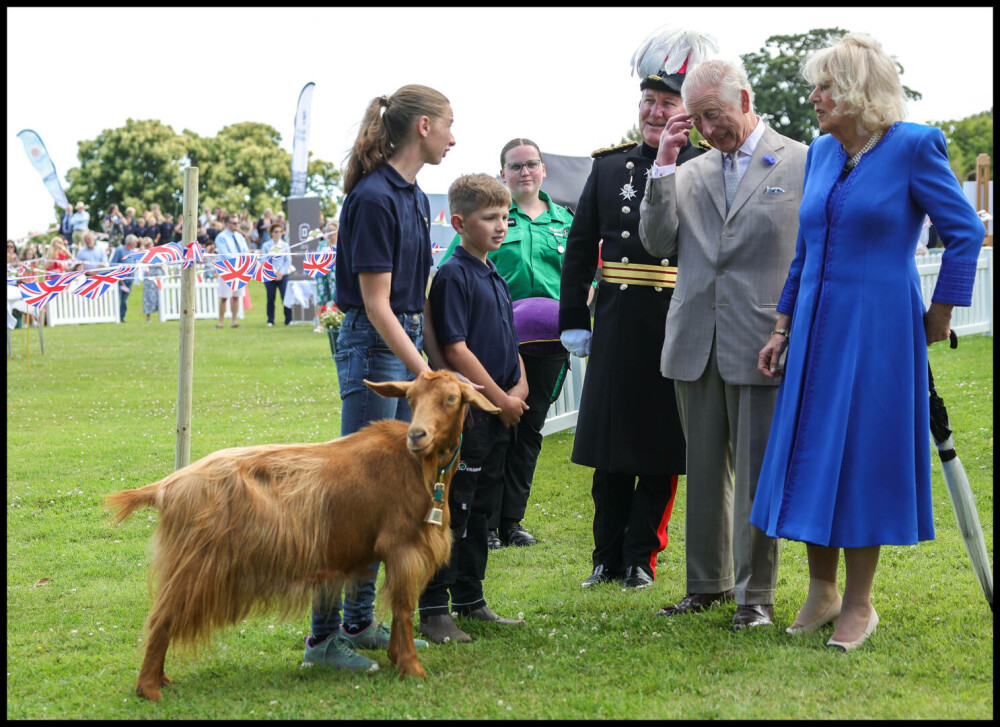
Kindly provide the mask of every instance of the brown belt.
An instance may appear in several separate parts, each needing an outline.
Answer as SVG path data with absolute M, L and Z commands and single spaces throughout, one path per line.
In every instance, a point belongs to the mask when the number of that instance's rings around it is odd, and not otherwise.
M 640 285 L 655 287 L 665 287 L 674 288 L 678 268 L 668 266 L 632 263 L 622 263 L 603 261 L 602 266 L 602 280 L 616 284 Z

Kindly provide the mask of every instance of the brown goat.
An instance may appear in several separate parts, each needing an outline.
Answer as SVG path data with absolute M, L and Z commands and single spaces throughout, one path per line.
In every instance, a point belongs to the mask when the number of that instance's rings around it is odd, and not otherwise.
M 499 411 L 483 395 L 448 372 L 423 373 L 412 382 L 365 383 L 383 397 L 407 397 L 412 408 L 412 423 L 389 420 L 377 422 L 355 433 L 333 441 L 311 444 L 263 445 L 222 450 L 209 455 L 148 486 L 108 496 L 118 523 L 139 507 L 152 506 L 160 512 L 149 575 L 159 585 L 147 622 L 148 642 L 135 693 L 151 700 L 161 699 L 160 686 L 171 683 L 163 671 L 169 643 L 206 641 L 213 629 L 237 623 L 257 608 L 277 606 L 285 617 L 306 606 L 316 585 L 329 580 L 334 587 L 366 573 L 367 563 L 385 562 L 383 591 L 393 612 L 388 656 L 403 675 L 426 676 L 414 648 L 412 620 L 417 598 L 435 571 L 449 561 L 451 544 L 448 495 L 468 403 L 494 413 Z M 434 482 L 444 482 L 441 525 L 425 522 L 433 502 Z

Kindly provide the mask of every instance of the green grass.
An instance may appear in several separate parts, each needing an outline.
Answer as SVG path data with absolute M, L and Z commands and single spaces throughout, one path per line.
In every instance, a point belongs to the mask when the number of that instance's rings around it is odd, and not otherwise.
M 146 572 L 156 513 L 144 509 L 116 528 L 110 523 L 103 496 L 156 481 L 173 469 L 178 325 L 143 322 L 134 308 L 127 324 L 55 327 L 45 330 L 46 353 L 42 356 L 33 330 L 29 371 L 23 329 L 12 332 L 15 354 L 7 373 L 7 718 L 119 719 L 290 718 L 490 718 L 505 719 L 604 718 L 958 718 L 993 718 L 993 619 L 969 566 L 936 458 L 933 478 L 937 540 L 914 547 L 885 547 L 872 595 L 882 621 L 869 647 L 844 656 L 822 648 L 830 630 L 797 640 L 783 633 L 806 594 L 808 578 L 803 544 L 783 542 L 775 628 L 737 634 L 728 631 L 731 607 L 673 621 L 653 616 L 654 610 L 684 595 L 684 482 L 679 489 L 667 549 L 660 554 L 656 584 L 640 592 L 578 587 L 591 568 L 591 470 L 571 464 L 572 433 L 546 438 L 525 523 L 541 544 L 491 553 L 485 594 L 500 615 L 525 614 L 526 626 L 506 628 L 463 622 L 475 643 L 432 646 L 420 654 L 430 679 L 401 681 L 384 653 L 370 653 L 382 669 L 372 676 L 301 668 L 302 641 L 309 628 L 308 612 L 286 623 L 265 612 L 222 632 L 196 657 L 168 652 L 167 670 L 174 682 L 157 705 L 135 698 L 134 685 L 143 651 L 142 628 L 149 607 Z M 340 432 L 337 381 L 326 338 L 304 326 L 264 328 L 262 285 L 253 284 L 254 305 L 241 329 L 214 330 L 212 321 L 196 322 L 192 460 L 228 446 L 330 439 Z M 957 446 L 975 493 L 989 549 L 993 538 L 993 340 L 979 336 L 964 338 L 955 352 L 938 345 L 930 350 L 936 381 L 952 417 Z

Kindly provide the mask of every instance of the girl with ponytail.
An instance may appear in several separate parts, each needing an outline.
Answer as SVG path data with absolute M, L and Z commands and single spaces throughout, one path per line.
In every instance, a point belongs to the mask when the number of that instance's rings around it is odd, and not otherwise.
M 420 372 L 432 370 L 422 356 L 425 295 L 432 265 L 429 200 L 416 183 L 416 175 L 424 164 L 439 164 L 455 142 L 450 130 L 454 118 L 448 99 L 432 88 L 407 84 L 390 96 L 375 97 L 368 105 L 344 172 L 345 201 L 341 212 L 336 267 L 336 305 L 345 313 L 335 357 L 342 403 L 340 436 L 351 434 L 371 422 L 382 419 L 410 420 L 411 412 L 406 400 L 382 398 L 365 386 L 364 379 L 376 382 L 414 379 Z M 384 623 L 374 623 L 375 585 L 379 563 L 372 563 L 369 579 L 357 582 L 346 592 L 342 624 L 340 588 L 318 588 L 313 606 L 312 635 L 306 639 L 305 661 L 337 668 L 376 671 L 378 663 L 355 652 L 354 647 L 387 649 L 390 632 Z M 426 641 L 415 640 L 417 647 L 426 646 Z

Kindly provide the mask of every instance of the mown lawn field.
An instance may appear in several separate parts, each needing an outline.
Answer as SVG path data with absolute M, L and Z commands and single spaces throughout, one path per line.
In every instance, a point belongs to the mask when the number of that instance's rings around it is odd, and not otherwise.
M 611 586 L 582 590 L 578 584 L 590 573 L 591 527 L 590 470 L 571 463 L 572 432 L 546 438 L 524 524 L 541 542 L 533 547 L 492 552 L 485 587 L 490 606 L 501 615 L 524 614 L 525 626 L 503 627 L 463 622 L 475 643 L 434 645 L 420 653 L 430 678 L 401 680 L 384 653 L 368 652 L 382 667 L 374 675 L 301 668 L 308 612 L 287 623 L 266 612 L 219 632 L 197 657 L 167 652 L 167 672 L 175 682 L 155 705 L 135 697 L 134 687 L 144 647 L 142 627 L 150 604 L 147 588 L 148 545 L 158 515 L 145 509 L 116 527 L 102 501 L 108 493 L 151 483 L 173 470 L 178 358 L 177 323 L 144 323 L 133 309 L 128 323 L 57 327 L 45 330 L 46 353 L 39 354 L 37 332 L 31 331 L 29 364 L 24 330 L 15 330 L 7 372 L 7 713 L 9 719 L 383 719 L 387 718 L 504 719 L 741 719 L 993 719 L 993 617 L 970 568 L 936 457 L 933 485 L 937 539 L 913 547 L 884 547 L 872 597 L 882 621 L 869 646 L 844 656 L 822 648 L 831 629 L 800 639 L 784 634 L 806 594 L 808 576 L 803 544 L 782 542 L 775 627 L 736 634 L 727 629 L 733 606 L 673 620 L 654 616 L 655 610 L 684 596 L 685 502 L 683 478 L 654 586 L 635 593 Z M 196 322 L 192 461 L 223 447 L 332 439 L 340 432 L 337 378 L 326 337 L 304 326 L 265 328 L 263 286 L 253 284 L 254 305 L 241 329 L 214 330 L 214 321 Z M 993 526 L 993 338 L 972 335 L 952 351 L 939 344 L 930 350 L 936 383 L 951 413 L 958 452 L 970 476 L 992 560 Z

